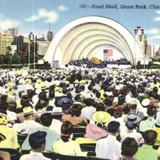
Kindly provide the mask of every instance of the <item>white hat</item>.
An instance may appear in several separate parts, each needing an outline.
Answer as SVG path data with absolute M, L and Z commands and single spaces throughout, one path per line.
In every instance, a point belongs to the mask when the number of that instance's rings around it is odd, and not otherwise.
M 89 107 L 84 107 L 81 111 L 81 115 L 83 115 L 86 119 L 90 120 L 91 119 L 93 114 L 96 112 L 96 108 L 95 108 L 91 106 Z
M 51 102 L 50 100 L 48 106 L 55 106 L 53 99 Z
M 19 84 L 24 84 L 25 83 L 24 79 L 20 78 L 22 79 L 19 79 Z
M 144 99 L 143 99 L 141 103 L 143 107 L 147 107 L 150 103 L 150 99 L 146 98 Z
M 107 96 L 113 96 L 113 94 L 110 90 L 110 92 L 105 91 L 107 92 L 105 92 Z
M 54 107 L 52 111 L 53 115 L 62 115 L 62 108 L 60 107 Z
M 137 100 L 134 98 L 131 98 L 127 99 L 127 104 L 137 104 Z

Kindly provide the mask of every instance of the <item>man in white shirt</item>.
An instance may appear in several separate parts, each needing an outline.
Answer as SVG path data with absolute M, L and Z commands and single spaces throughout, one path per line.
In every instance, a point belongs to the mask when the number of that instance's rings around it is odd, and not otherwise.
M 156 121 L 154 117 L 155 117 L 156 111 L 158 114 L 156 107 L 152 106 L 149 106 L 147 109 L 148 118 L 147 119 L 140 122 L 139 129 L 140 132 L 144 132 L 152 128 L 154 128 Z
M 96 146 L 96 157 L 101 158 L 107 159 L 116 160 L 120 157 L 121 153 L 121 144 L 120 142 L 116 140 L 116 138 L 119 134 L 119 131 L 120 123 L 116 121 L 111 121 L 110 123 L 109 121 L 107 128 L 107 132 L 109 133 L 107 137 L 102 139 L 98 140 Z
M 18 133 L 21 134 L 26 134 L 30 133 L 30 131 L 34 128 L 36 128 L 42 126 L 38 123 L 34 121 L 33 113 L 33 109 L 30 107 L 25 107 L 23 110 L 24 118 L 25 118 L 24 122 L 20 123 L 17 123 L 13 125 L 13 129 L 14 127 Z
M 121 134 L 121 140 L 122 142 L 125 138 L 129 137 L 134 138 L 137 142 L 139 144 L 143 143 L 143 139 L 142 135 L 138 132 L 137 131 L 137 127 L 139 123 L 141 120 L 139 116 L 134 114 L 131 114 L 127 116 L 125 120 L 126 126 L 122 126 L 121 129 L 120 136 Z
M 32 150 L 31 150 L 30 154 L 28 154 L 21 156 L 20 160 L 49 160 L 48 158 L 44 157 L 42 153 L 40 152 L 43 152 L 45 147 L 46 139 L 45 141 L 46 133 L 43 131 L 39 131 L 32 133 L 29 137 L 29 143 L 31 147 Z
M 49 128 L 53 130 L 54 131 L 59 135 L 61 134 L 61 129 L 62 123 L 61 118 L 62 120 L 62 108 L 60 107 L 54 107 L 51 112 L 53 116 L 52 121 L 52 122 Z

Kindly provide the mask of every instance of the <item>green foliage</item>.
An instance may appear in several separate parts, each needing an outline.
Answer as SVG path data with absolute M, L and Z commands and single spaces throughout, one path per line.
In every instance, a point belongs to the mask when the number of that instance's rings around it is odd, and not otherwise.
M 3 64 L 4 62 L 4 60 L 3 55 L 0 55 L 0 64 Z
M 11 46 L 9 46 L 6 48 L 7 52 L 7 53 L 11 53 L 12 49 Z
M 137 63 L 137 66 L 140 66 L 141 64 L 141 62 L 139 60 Z
M 22 59 L 19 53 L 18 55 L 17 53 L 13 56 L 12 63 L 15 64 L 21 64 L 22 63 Z

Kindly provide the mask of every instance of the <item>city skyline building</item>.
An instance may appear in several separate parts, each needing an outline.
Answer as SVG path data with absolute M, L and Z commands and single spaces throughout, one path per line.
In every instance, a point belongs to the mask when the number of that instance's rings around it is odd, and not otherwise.
M 49 30 L 47 33 L 47 41 L 53 41 L 51 40 L 55 37 L 54 36 L 53 32 Z
M 7 46 L 8 48 L 10 45 L 10 48 L 14 40 L 14 37 L 9 34 L 0 34 L 0 54 L 3 55 L 1 54 L 6 54 L 7 50 Z
M 16 37 L 17 39 L 16 43 L 17 45 L 17 53 L 21 53 L 23 48 L 24 42 L 24 37 L 20 35 L 21 36 Z
M 14 37 L 18 36 L 18 28 L 9 28 L 7 31 Z

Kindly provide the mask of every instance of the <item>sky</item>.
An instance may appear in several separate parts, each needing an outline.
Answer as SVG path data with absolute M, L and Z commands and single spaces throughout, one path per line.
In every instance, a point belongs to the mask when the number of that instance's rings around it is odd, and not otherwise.
M 46 34 L 49 29 L 55 33 L 55 34 L 62 28 L 67 24 L 78 18 L 86 16 L 101 16 L 105 17 L 110 18 L 118 22 L 127 28 L 130 32 L 134 34 L 134 30 L 137 26 L 141 26 L 144 29 L 150 43 L 160 44 L 160 4 L 158 0 L 0 0 L 0 29 L 5 30 L 12 27 L 18 27 L 19 31 L 19 34 L 26 35 L 31 32 L 35 33 L 39 36 L 43 34 Z M 107 5 L 117 5 L 117 9 L 109 8 L 104 7 Z M 122 6 L 130 6 L 130 9 L 123 9 Z M 94 7 L 99 5 L 104 6 L 101 8 L 96 8 Z M 142 9 L 144 5 L 145 9 Z M 142 6 L 142 8 L 139 7 Z

